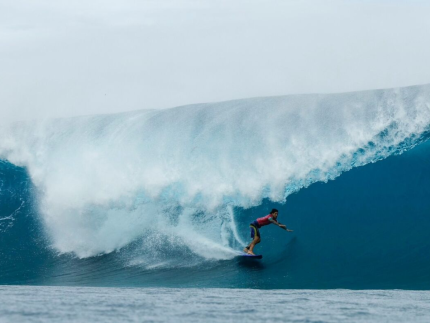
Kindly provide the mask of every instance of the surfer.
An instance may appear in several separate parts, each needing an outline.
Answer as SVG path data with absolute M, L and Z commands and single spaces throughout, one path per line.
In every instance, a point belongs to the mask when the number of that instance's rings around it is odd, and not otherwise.
M 294 231 L 289 229 L 285 226 L 287 225 L 282 224 L 277 221 L 278 214 L 278 210 L 276 209 L 271 209 L 273 210 L 269 214 L 254 221 L 250 224 L 251 234 L 251 238 L 254 240 L 246 247 L 245 247 L 243 251 L 248 254 L 253 255 L 254 255 L 253 250 L 256 244 L 260 243 L 261 239 L 259 229 L 263 226 L 268 225 L 272 223 L 289 232 L 290 232 Z

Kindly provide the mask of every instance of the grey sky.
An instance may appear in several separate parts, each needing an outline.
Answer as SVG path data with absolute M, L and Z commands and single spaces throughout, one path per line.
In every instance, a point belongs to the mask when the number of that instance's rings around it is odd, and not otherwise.
M 191 103 L 219 101 L 240 98 L 314 92 L 339 92 L 430 83 L 430 1 L 372 1 L 210 0 L 150 0 L 46 1 L 0 0 L 0 121 L 27 118 L 119 112 L 140 109 L 165 108 Z

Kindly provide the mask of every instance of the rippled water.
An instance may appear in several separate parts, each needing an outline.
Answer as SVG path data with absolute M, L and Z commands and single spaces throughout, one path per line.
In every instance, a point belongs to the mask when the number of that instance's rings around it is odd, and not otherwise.
M 430 315 L 430 292 L 426 291 L 379 290 L 367 291 L 335 290 L 263 290 L 231 289 L 176 289 L 154 288 L 108 288 L 74 287 L 0 286 L 0 322 L 242 322 L 376 322 L 428 322 Z

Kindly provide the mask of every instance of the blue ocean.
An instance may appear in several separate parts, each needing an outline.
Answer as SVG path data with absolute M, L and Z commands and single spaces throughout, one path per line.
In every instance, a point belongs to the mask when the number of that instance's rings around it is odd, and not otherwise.
M 412 297 L 429 300 L 429 292 L 409 292 L 409 290 L 430 290 L 430 85 L 336 94 L 314 94 L 259 98 L 184 106 L 163 110 L 144 110 L 117 114 L 18 122 L 0 125 L 0 283 L 5 302 L 17 293 L 46 296 L 42 291 L 53 290 L 68 295 L 78 291 L 114 291 L 135 297 L 135 291 L 180 297 L 174 293 L 207 296 L 262 292 L 268 298 L 316 299 L 330 295 L 336 299 L 366 299 L 367 292 L 350 290 L 379 290 L 393 299 Z M 273 225 L 261 229 L 262 241 L 254 251 L 263 255 L 262 261 L 237 257 L 250 240 L 249 223 L 269 213 L 273 207 L 279 210 L 278 220 L 294 231 L 286 232 Z M 298 316 L 297 321 L 361 321 L 360 316 L 343 316 Z M 268 321 L 287 320 L 272 313 Z M 249 309 L 258 297 L 258 293 L 246 302 Z M 429 313 L 424 304 L 419 313 Z M 15 316 L 0 311 L 12 321 Z M 211 316 L 199 318 L 210 321 Z M 188 321 L 200 320 L 191 316 Z

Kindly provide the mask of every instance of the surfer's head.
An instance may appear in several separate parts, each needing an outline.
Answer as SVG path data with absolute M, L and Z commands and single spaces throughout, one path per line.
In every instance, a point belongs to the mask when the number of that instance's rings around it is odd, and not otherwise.
M 278 215 L 278 210 L 276 209 L 271 209 L 273 210 L 269 213 L 272 215 L 276 218 Z

